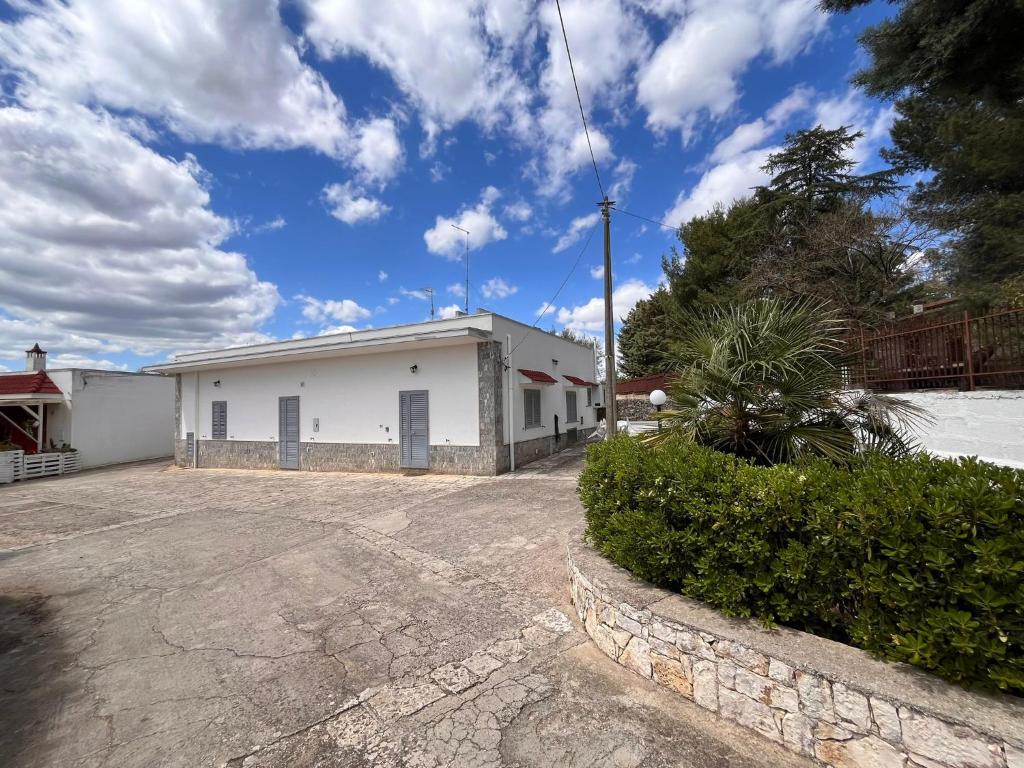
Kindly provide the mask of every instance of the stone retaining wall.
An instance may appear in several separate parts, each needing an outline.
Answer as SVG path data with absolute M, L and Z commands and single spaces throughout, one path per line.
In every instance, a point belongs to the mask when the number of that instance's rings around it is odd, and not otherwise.
M 1024 768 L 1024 701 L 1010 696 L 986 696 L 967 692 L 906 665 L 883 662 L 858 649 L 790 629 L 765 630 L 754 622 L 731 620 L 694 601 L 638 581 L 585 545 L 580 529 L 569 538 L 568 563 L 571 599 L 586 630 L 604 653 L 630 670 L 799 754 L 839 768 Z

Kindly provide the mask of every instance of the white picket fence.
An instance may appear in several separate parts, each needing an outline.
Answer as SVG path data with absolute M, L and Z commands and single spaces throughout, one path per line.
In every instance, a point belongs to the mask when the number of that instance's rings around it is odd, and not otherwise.
M 33 454 L 25 455 L 22 450 L 0 452 L 0 484 L 10 483 L 15 481 L 76 472 L 81 469 L 81 458 L 77 451 Z

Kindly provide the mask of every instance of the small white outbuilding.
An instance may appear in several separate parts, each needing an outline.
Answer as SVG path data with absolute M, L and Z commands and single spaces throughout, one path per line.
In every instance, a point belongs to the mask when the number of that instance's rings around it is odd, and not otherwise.
M 448 319 L 183 355 L 148 370 L 174 376 L 176 412 L 174 420 L 175 458 L 180 466 L 362 471 L 430 470 L 440 472 L 493 475 L 541 457 L 585 439 L 597 425 L 594 403 L 596 362 L 593 348 L 488 311 Z
M 165 377 L 148 374 L 78 368 L 46 369 L 47 353 L 37 345 L 26 352 L 26 372 L 0 374 L 0 441 L 13 444 L 30 456 L 67 448 L 74 448 L 82 468 L 170 456 L 173 452 L 174 385 Z

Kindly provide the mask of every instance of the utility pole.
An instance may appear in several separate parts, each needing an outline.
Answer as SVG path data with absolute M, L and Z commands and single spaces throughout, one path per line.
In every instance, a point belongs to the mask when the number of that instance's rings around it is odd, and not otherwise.
M 612 300 L 613 290 L 610 231 L 610 209 L 616 203 L 605 196 L 598 205 L 601 209 L 604 232 L 604 301 L 605 347 L 606 409 L 606 440 L 615 437 L 617 430 L 616 375 L 614 353 L 614 320 Z
M 454 224 L 450 225 L 457 230 L 464 233 L 466 237 L 465 248 L 465 266 L 466 270 L 465 285 L 465 311 L 467 315 L 469 312 L 469 284 L 470 280 L 469 269 L 469 240 L 470 232 L 466 229 Z

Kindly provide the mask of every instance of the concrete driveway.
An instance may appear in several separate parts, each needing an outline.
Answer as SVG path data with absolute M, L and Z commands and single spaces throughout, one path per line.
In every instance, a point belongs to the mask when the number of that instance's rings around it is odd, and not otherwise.
M 145 464 L 2 487 L 0 498 L 0 766 L 247 766 L 797 766 L 800 760 L 631 675 L 599 653 L 570 617 L 563 557 L 566 532 L 582 515 L 574 490 L 579 456 L 561 456 L 499 479 L 174 469 L 162 464 Z

